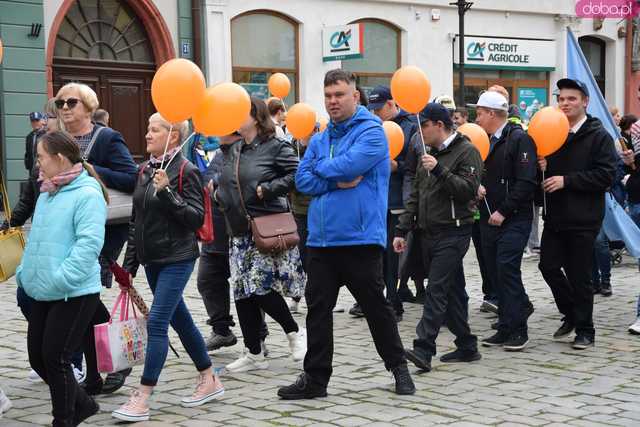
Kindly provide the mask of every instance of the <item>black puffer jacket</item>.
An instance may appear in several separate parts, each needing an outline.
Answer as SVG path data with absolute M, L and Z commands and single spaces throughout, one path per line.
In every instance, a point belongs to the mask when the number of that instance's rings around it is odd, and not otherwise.
M 557 151 L 546 158 L 547 162 L 546 178 L 554 176 L 564 176 L 564 189 L 546 195 L 547 203 L 545 219 L 545 225 L 557 230 L 577 229 L 596 230 L 600 229 L 604 215 L 605 203 L 604 194 L 613 184 L 616 171 L 616 153 L 613 140 L 602 124 L 599 119 L 589 116 L 587 120 L 580 128 L 576 134 L 570 134 L 564 145 Z
M 238 185 L 239 181 L 242 191 L 242 196 L 249 215 L 253 217 L 258 217 L 276 213 L 288 212 L 289 208 L 286 196 L 294 187 L 295 174 L 298 166 L 298 158 L 292 146 L 285 141 L 274 137 L 258 137 L 250 145 L 241 140 L 231 145 L 220 146 L 223 153 L 223 165 L 214 199 L 219 205 L 225 216 L 228 231 L 231 236 L 240 236 L 249 233 L 249 226 L 247 215 L 242 207 Z M 263 199 L 259 199 L 257 195 L 257 186 L 262 186 L 263 194 Z
M 129 236 L 125 258 L 124 268 L 134 276 L 140 264 L 163 264 L 198 259 L 199 253 L 196 232 L 202 225 L 204 220 L 203 189 L 199 169 L 178 154 L 167 169 L 170 185 L 156 194 L 152 179 L 155 168 L 149 163 L 145 164 L 142 171 L 139 175 L 133 195 L 133 210 L 130 222 Z M 182 191 L 179 191 L 179 174 L 181 165 L 186 162 L 183 172 L 182 183 Z

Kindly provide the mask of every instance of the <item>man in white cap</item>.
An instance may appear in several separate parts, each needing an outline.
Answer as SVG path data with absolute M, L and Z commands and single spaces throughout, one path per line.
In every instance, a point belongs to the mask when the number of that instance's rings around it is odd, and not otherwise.
M 503 95 L 495 91 L 487 91 L 481 95 L 476 105 L 477 113 L 476 121 L 490 136 L 490 152 L 485 160 L 479 196 L 486 199 L 480 207 L 480 218 L 481 244 L 487 272 L 498 296 L 498 332 L 482 341 L 483 346 L 503 346 L 506 351 L 522 351 L 528 342 L 527 320 L 534 310 L 522 283 L 521 270 L 522 255 L 531 231 L 533 212 L 532 206 L 536 185 L 537 169 L 535 144 L 519 124 L 508 121 L 508 102 Z

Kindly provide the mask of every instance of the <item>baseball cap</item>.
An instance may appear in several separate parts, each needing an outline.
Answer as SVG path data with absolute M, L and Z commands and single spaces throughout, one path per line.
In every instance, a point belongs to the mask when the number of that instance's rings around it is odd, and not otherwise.
M 35 121 L 42 120 L 46 119 L 46 115 L 40 112 L 31 112 L 29 115 L 30 121 Z
M 439 103 L 435 102 L 430 102 L 419 114 L 420 125 L 421 124 L 428 120 L 433 122 L 442 121 L 446 125 L 450 127 L 454 125 L 449 110 L 443 105 Z
M 456 105 L 452 97 L 448 95 L 439 95 L 434 101 L 434 102 L 439 103 L 443 105 L 449 110 L 454 110 L 456 109 Z
M 481 94 L 476 104 L 468 104 L 468 106 L 476 108 L 479 107 L 487 108 L 495 110 L 508 111 L 509 107 L 508 102 L 504 96 L 497 92 L 491 91 L 486 91 Z
M 377 86 L 370 92 L 368 100 L 369 101 L 368 108 L 370 110 L 376 110 L 383 107 L 386 102 L 393 99 L 391 92 L 389 88 L 385 86 Z
M 585 96 L 589 97 L 589 91 L 585 83 L 577 79 L 564 78 L 557 81 L 557 85 L 558 89 L 575 89 L 581 91 Z

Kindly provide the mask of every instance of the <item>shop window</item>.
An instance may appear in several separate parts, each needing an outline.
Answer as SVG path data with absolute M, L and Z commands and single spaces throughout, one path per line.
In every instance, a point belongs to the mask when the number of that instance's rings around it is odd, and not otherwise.
M 285 16 L 269 11 L 252 11 L 235 17 L 231 22 L 231 34 L 233 81 L 245 87 L 250 94 L 266 99 L 269 95 L 267 83 L 271 74 L 278 72 L 286 74 L 291 82 L 291 91 L 285 101 L 289 106 L 297 101 L 298 74 L 298 26 L 296 22 Z
M 583 52 L 598 86 L 604 98 L 605 95 L 605 74 L 606 52 L 606 42 L 595 37 L 587 36 L 579 37 L 579 44 Z
M 368 94 L 376 85 L 384 85 L 389 86 L 392 75 L 400 66 L 401 59 L 400 30 L 391 24 L 381 20 L 371 19 L 362 19 L 351 23 L 364 23 L 364 54 L 362 58 L 342 60 L 342 68 L 356 73 L 359 86 Z

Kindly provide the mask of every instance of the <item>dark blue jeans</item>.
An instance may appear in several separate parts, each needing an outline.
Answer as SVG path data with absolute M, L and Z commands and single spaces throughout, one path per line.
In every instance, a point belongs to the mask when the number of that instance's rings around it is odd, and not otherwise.
M 499 303 L 499 330 L 507 334 L 527 334 L 527 308 L 529 304 L 529 299 L 522 282 L 521 265 L 524 248 L 527 244 L 530 235 L 532 224 L 531 220 L 522 220 L 510 221 L 506 220 L 501 227 L 492 226 L 484 223 L 481 224 L 481 238 L 484 258 L 486 263 L 487 272 L 497 292 Z
M 609 283 L 611 275 L 611 255 L 608 238 L 605 234 L 603 229 L 601 229 L 596 238 L 594 245 L 594 260 L 592 272 L 592 278 L 594 286 L 598 287 L 602 283 Z
M 147 323 L 148 338 L 145 361 L 141 384 L 148 386 L 155 386 L 167 357 L 169 340 L 168 334 L 169 323 L 177 333 L 185 349 L 189 355 L 198 371 L 203 371 L 212 365 L 202 336 L 195 324 L 182 297 L 182 293 L 194 268 L 195 260 L 165 264 L 148 264 L 145 268 L 147 279 L 154 296 Z
M 385 252 L 383 266 L 383 271 L 386 288 L 386 297 L 393 307 L 395 312 L 398 314 L 402 314 L 404 312 L 403 305 L 398 295 L 397 291 L 399 275 L 399 254 L 394 251 L 393 246 L 393 241 L 395 234 L 395 228 L 398 224 L 400 214 L 394 214 L 388 211 L 387 216 L 387 246 Z

